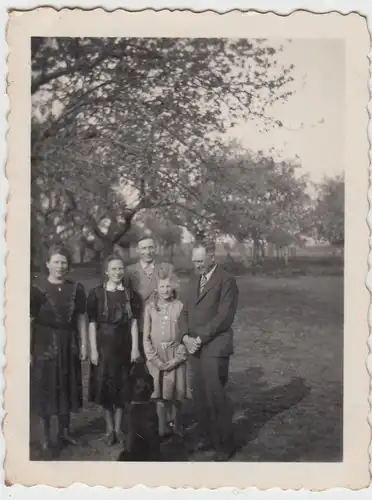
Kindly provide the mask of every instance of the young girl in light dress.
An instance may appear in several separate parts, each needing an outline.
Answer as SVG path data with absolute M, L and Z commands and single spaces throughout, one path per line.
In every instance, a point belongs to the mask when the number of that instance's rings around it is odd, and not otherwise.
M 154 380 L 154 391 L 152 395 L 157 401 L 157 409 L 159 424 L 159 433 L 161 437 L 166 437 L 169 432 L 169 427 L 173 427 L 174 433 L 182 435 L 182 428 L 180 416 L 182 403 L 189 395 L 186 370 L 187 353 L 185 347 L 177 341 L 178 321 L 183 305 L 176 297 L 176 291 L 177 283 L 174 276 L 170 277 L 162 273 L 158 276 L 158 287 L 152 302 L 146 306 L 144 316 L 144 325 L 143 342 L 148 368 Z

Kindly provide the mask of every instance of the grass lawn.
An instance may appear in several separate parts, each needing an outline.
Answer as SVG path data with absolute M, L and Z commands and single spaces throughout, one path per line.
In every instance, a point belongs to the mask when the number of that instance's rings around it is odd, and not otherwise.
M 237 279 L 240 291 L 239 309 L 235 321 L 235 355 L 231 358 L 229 392 L 235 411 L 234 419 L 239 449 L 231 461 L 318 461 L 325 462 L 342 460 L 343 314 L 343 279 L 337 276 L 303 276 L 288 278 L 280 278 L 243 276 Z M 81 439 L 81 446 L 65 448 L 60 460 L 116 460 L 120 447 L 107 448 L 102 439 L 104 425 L 101 410 L 93 405 L 86 403 L 83 411 L 74 418 L 74 430 Z M 191 456 L 177 443 L 171 443 L 168 450 L 168 460 L 208 460 L 203 454 Z M 83 281 L 87 289 L 96 284 L 97 276 L 86 277 Z M 87 365 L 84 369 L 86 383 Z M 36 450 L 32 455 L 37 460 Z

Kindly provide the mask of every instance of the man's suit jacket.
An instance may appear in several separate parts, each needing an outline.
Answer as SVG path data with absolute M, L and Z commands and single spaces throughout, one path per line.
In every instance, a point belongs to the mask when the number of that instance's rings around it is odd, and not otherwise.
M 232 325 L 235 315 L 237 309 L 239 293 L 235 278 L 218 265 L 206 284 L 201 294 L 199 292 L 200 277 L 196 276 L 191 279 L 184 301 L 184 306 L 180 318 L 180 339 L 187 334 L 193 337 L 200 337 L 202 341 L 202 347 L 203 355 L 213 357 L 226 357 L 233 353 L 233 336 Z
M 143 332 L 143 324 L 144 310 L 146 305 L 152 298 L 154 293 L 157 289 L 159 272 L 162 270 L 168 275 L 172 275 L 174 272 L 174 266 L 170 263 L 161 262 L 157 258 L 154 263 L 154 270 L 150 281 L 144 270 L 140 261 L 128 267 L 126 271 L 126 281 L 128 285 L 137 297 L 137 302 L 139 306 L 139 310 L 137 312 L 137 317 L 139 317 L 139 330 Z

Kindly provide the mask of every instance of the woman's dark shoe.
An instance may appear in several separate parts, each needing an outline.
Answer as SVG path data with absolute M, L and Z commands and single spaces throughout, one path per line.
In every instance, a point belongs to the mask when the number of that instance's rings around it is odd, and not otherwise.
M 78 441 L 68 432 L 64 432 L 61 436 L 60 439 L 62 443 L 62 444 L 69 445 L 78 445 Z
M 169 426 L 173 435 L 179 438 L 183 438 L 185 437 L 185 433 L 184 428 L 182 425 L 177 425 L 173 422 L 171 422 L 170 421 Z
M 40 459 L 43 461 L 48 461 L 55 460 L 57 453 L 56 455 L 56 451 L 51 449 L 52 448 L 46 448 L 48 449 L 43 449 L 40 454 Z
M 47 455 L 51 452 L 51 448 L 50 443 L 49 443 L 45 441 L 41 443 L 40 444 L 40 450 L 42 454 L 43 455 Z
M 53 457 L 53 451 L 49 442 L 41 442 L 40 445 L 40 458 L 43 460 L 51 460 Z
M 159 436 L 160 443 L 165 443 L 169 441 L 173 435 L 173 433 L 168 431 L 167 432 Z
M 121 431 L 117 432 L 116 433 L 116 439 L 118 443 L 123 444 L 125 443 L 125 434 Z
M 106 443 L 110 446 L 113 446 L 116 442 L 116 436 L 114 431 L 108 432 L 105 436 Z
M 50 449 L 50 443 L 48 441 L 44 441 L 40 443 L 41 452 L 42 451 L 46 451 Z

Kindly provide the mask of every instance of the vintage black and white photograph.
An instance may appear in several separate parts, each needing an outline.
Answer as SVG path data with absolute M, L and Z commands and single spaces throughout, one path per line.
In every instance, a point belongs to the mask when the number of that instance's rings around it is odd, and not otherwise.
M 131 38 L 36 38 L 32 38 L 31 271 L 33 275 L 30 311 L 32 332 L 31 353 L 31 413 L 41 424 L 30 440 L 30 456 L 69 460 L 153 460 L 342 461 L 342 409 L 344 189 L 340 136 L 345 95 L 343 41 L 334 40 L 303 40 Z
M 346 320 L 354 317 L 345 293 L 347 245 L 361 240 L 346 232 L 346 198 L 351 196 L 357 207 L 358 197 L 346 169 L 354 169 L 345 159 L 348 143 L 350 90 L 347 67 L 348 50 L 343 36 L 292 36 L 290 30 L 272 36 L 244 34 L 213 36 L 126 36 L 126 30 L 106 36 L 76 36 L 76 27 L 73 35 L 37 36 L 35 29 L 29 39 L 30 69 L 28 87 L 31 97 L 29 140 L 30 169 L 29 230 L 29 296 L 27 306 L 29 313 L 29 384 L 28 461 L 33 462 L 175 462 L 231 462 L 283 464 L 344 464 L 346 443 L 353 437 L 346 433 L 345 390 Z M 355 324 L 355 346 L 361 346 L 360 325 Z M 355 173 L 360 166 L 360 146 L 355 147 Z

